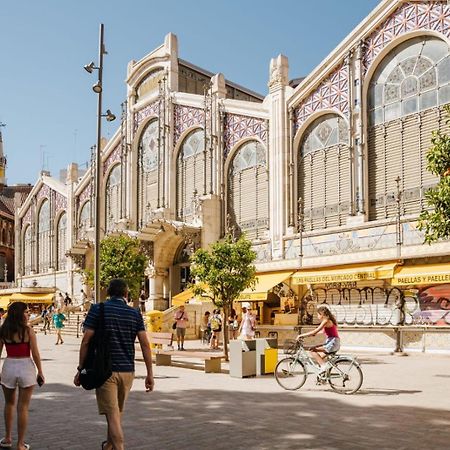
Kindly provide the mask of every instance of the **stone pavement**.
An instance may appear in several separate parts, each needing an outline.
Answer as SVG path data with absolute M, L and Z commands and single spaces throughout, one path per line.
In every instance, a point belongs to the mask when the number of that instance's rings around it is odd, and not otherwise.
M 127 450 L 195 450 L 242 449 L 249 450 L 296 449 L 327 450 L 375 449 L 379 450 L 398 449 L 450 449 L 450 417 L 449 406 L 450 356 L 413 355 L 402 357 L 366 353 L 360 355 L 365 378 L 362 390 L 355 396 L 342 396 L 333 392 L 326 386 L 315 386 L 312 376 L 301 390 L 294 392 L 282 391 L 271 376 L 246 379 L 235 379 L 226 374 L 206 374 L 202 371 L 184 367 L 155 367 L 156 384 L 154 393 L 145 393 L 144 386 L 145 367 L 142 361 L 137 363 L 137 377 L 127 405 L 124 421 Z M 47 383 L 43 388 L 36 388 L 31 407 L 28 439 L 34 450 L 99 450 L 105 434 L 105 419 L 97 414 L 94 394 L 73 386 L 72 381 L 77 363 L 79 339 L 67 336 L 65 345 L 54 346 L 54 335 L 45 336 L 40 333 L 38 337 Z M 197 341 L 188 346 L 201 346 Z

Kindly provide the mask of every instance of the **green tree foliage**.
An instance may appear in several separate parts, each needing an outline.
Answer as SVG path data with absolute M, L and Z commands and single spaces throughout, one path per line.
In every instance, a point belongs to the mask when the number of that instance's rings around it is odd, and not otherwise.
M 212 244 L 209 249 L 198 249 L 191 258 L 191 274 L 197 282 L 191 286 L 194 294 L 210 297 L 216 306 L 223 308 L 224 318 L 228 319 L 233 303 L 245 289 L 254 286 L 256 269 L 254 265 L 256 254 L 251 247 L 251 242 L 242 236 L 235 242 L 228 236 L 223 240 Z M 228 328 L 223 325 L 224 341 L 224 351 L 228 361 Z
M 141 250 L 139 240 L 124 234 L 116 236 L 109 236 L 103 239 L 100 244 L 100 287 L 103 289 L 107 288 L 111 279 L 116 278 L 123 278 L 128 284 L 132 298 L 137 300 L 144 275 L 144 270 L 148 263 L 148 259 Z M 91 269 L 83 269 L 83 273 L 88 284 L 93 287 L 94 281 L 94 271 Z
M 439 177 L 439 182 L 435 187 L 428 190 L 425 195 L 429 209 L 422 212 L 419 218 L 418 229 L 425 232 L 425 242 L 430 244 L 440 239 L 450 239 L 450 136 L 439 131 L 433 131 L 432 138 L 432 145 L 427 153 L 427 168 L 430 172 Z M 446 121 L 450 125 L 450 105 L 446 105 L 445 109 L 449 117 Z

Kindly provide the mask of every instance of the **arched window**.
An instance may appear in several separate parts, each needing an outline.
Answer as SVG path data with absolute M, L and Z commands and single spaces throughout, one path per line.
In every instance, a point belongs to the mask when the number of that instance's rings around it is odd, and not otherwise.
M 196 214 L 198 196 L 203 195 L 204 191 L 205 181 L 208 188 L 210 181 L 210 174 L 207 169 L 206 180 L 204 174 L 205 161 L 204 146 L 204 134 L 203 130 L 196 130 L 189 134 L 182 144 L 182 147 L 179 153 L 177 161 L 177 218 L 184 221 L 189 221 L 193 219 Z
M 426 169 L 425 153 L 431 144 L 431 132 L 436 129 L 447 130 L 442 106 L 450 101 L 450 53 L 448 45 L 442 40 L 431 37 L 417 37 L 404 42 L 389 53 L 381 63 L 374 74 L 370 84 L 368 104 L 369 118 L 368 153 L 369 185 L 369 216 L 371 220 L 393 217 L 397 214 L 397 190 L 396 179 L 400 177 L 401 203 L 402 214 L 419 214 L 425 205 L 424 192 L 438 181 Z
M 79 214 L 78 227 L 78 239 L 87 239 L 87 231 L 91 226 L 91 203 L 88 199 L 82 206 Z
M 240 232 L 244 232 L 249 239 L 253 239 L 261 237 L 266 237 L 269 221 L 268 180 L 268 171 L 265 146 L 257 141 L 250 141 L 241 146 L 235 155 L 230 166 L 228 174 L 228 213 L 238 228 Z
M 32 268 L 32 236 L 31 227 L 29 224 L 23 234 L 23 275 L 30 275 Z
M 40 208 L 38 216 L 38 247 L 37 251 L 38 259 L 38 273 L 48 272 L 51 260 L 50 249 L 50 209 L 48 200 L 44 200 Z
M 303 201 L 304 225 L 306 230 L 312 230 L 343 225 L 349 213 L 351 192 L 350 181 L 350 154 L 348 126 L 345 120 L 339 116 L 332 114 L 326 114 L 315 120 L 307 129 L 301 143 L 299 151 L 298 184 L 298 195 Z
M 158 121 L 154 120 L 148 124 L 144 131 L 139 145 L 138 156 L 138 223 L 140 227 L 144 226 L 149 220 L 152 211 L 158 207 L 158 189 L 157 185 L 158 181 Z M 160 160 L 160 165 L 163 163 Z
M 57 249 L 56 253 L 57 261 L 57 270 L 66 270 L 66 235 L 67 225 L 66 214 L 62 213 L 58 221 L 56 237 L 57 239 L 56 249 Z
M 105 220 L 106 226 L 106 230 L 109 231 L 113 230 L 120 218 L 120 207 L 121 185 L 121 165 L 116 165 L 111 171 L 108 177 L 106 185 L 106 206 L 105 211 L 106 215 Z

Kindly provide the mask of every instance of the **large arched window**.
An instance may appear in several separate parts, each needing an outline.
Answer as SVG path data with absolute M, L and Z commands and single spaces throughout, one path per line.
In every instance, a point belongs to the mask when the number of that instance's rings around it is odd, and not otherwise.
M 189 134 L 184 141 L 177 160 L 177 216 L 180 220 L 187 221 L 192 220 L 196 214 L 197 206 L 197 198 L 204 193 L 205 185 L 209 188 L 210 174 L 208 170 L 205 177 L 205 163 L 206 156 L 204 152 L 204 134 L 203 130 L 197 130 Z
M 23 275 L 30 275 L 32 268 L 32 234 L 31 227 L 29 224 L 23 234 Z
M 38 231 L 37 235 L 38 247 L 37 249 L 38 273 L 43 273 L 48 271 L 51 263 L 50 236 L 50 208 L 48 200 L 44 200 L 40 208 L 38 216 Z
M 120 218 L 120 208 L 121 186 L 121 165 L 116 165 L 109 174 L 106 185 L 106 202 L 105 213 L 106 215 L 105 220 L 106 226 L 106 230 L 109 231 L 113 230 Z
M 158 157 L 158 121 L 154 120 L 148 124 L 144 131 L 139 145 L 138 156 L 138 222 L 140 227 L 144 226 L 149 221 L 152 210 L 158 207 L 158 158 L 160 165 L 162 164 L 161 155 Z
M 251 141 L 244 144 L 236 153 L 233 159 L 228 172 L 228 212 L 234 222 L 237 226 L 240 232 L 244 232 L 249 239 L 253 239 L 261 237 L 265 237 L 269 224 L 268 177 L 267 161 L 265 147 L 260 143 L 256 141 Z
M 350 152 L 348 127 L 346 121 L 338 115 L 328 114 L 317 118 L 307 129 L 301 143 L 299 152 L 298 185 L 299 189 L 298 194 L 303 201 L 304 225 L 306 230 L 312 230 L 343 225 L 349 213 L 351 192 L 350 181 Z
M 87 239 L 87 231 L 91 226 L 91 203 L 88 199 L 82 206 L 79 214 L 78 225 L 78 239 Z
M 450 101 L 450 53 L 448 45 L 442 40 L 431 37 L 418 37 L 404 42 L 386 56 L 374 74 L 370 84 L 368 104 L 369 119 L 368 154 L 369 184 L 369 216 L 371 220 L 393 217 L 397 214 L 396 200 L 397 196 L 396 178 L 400 177 L 401 203 L 402 214 L 418 214 L 425 205 L 424 192 L 438 181 L 426 170 L 425 154 L 431 143 L 431 132 L 437 129 L 447 129 L 442 106 Z
M 66 270 L 66 237 L 67 225 L 66 214 L 62 213 L 59 218 L 57 226 L 56 238 L 57 240 L 56 246 L 57 270 Z

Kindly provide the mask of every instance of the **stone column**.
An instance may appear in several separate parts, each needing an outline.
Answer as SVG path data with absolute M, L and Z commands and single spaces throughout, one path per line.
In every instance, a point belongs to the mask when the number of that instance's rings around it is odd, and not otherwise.
M 72 248 L 75 243 L 75 238 L 74 231 L 77 227 L 76 218 L 75 197 L 74 192 L 79 175 L 78 170 L 78 164 L 72 163 L 68 165 L 66 181 L 67 187 L 67 204 L 66 217 L 67 221 L 66 244 L 66 251 Z M 75 264 L 72 258 L 67 258 L 66 270 L 67 278 L 67 292 L 71 292 L 72 298 L 74 295 L 74 277 L 76 274 Z
M 168 308 L 168 298 L 165 298 L 165 294 L 168 290 L 168 273 L 167 269 L 151 266 L 147 269 L 146 274 L 149 278 L 149 305 L 150 309 L 155 310 L 160 310 L 162 311 Z
M 270 239 L 272 243 L 272 259 L 281 259 L 283 255 L 282 237 L 284 233 L 288 219 L 288 204 L 289 178 L 287 170 L 289 147 L 289 135 L 288 131 L 289 121 L 286 106 L 286 90 L 288 86 L 288 58 L 282 55 L 272 59 L 270 64 L 269 99 L 268 103 L 270 109 L 268 151 L 270 223 Z

